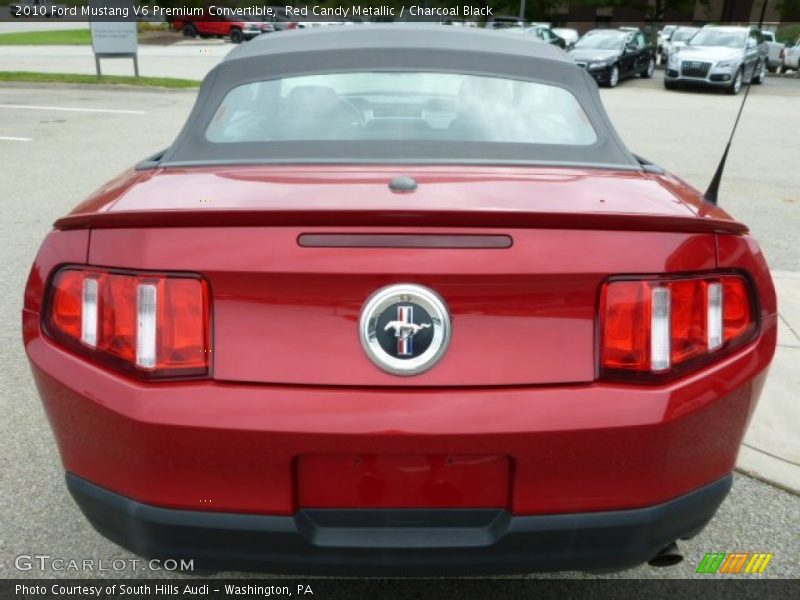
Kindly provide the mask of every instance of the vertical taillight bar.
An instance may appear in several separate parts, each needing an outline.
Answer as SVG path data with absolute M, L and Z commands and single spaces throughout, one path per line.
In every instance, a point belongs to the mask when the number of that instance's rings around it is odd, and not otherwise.
M 157 287 L 153 284 L 139 284 L 137 292 L 137 323 L 136 346 L 136 363 L 139 367 L 150 369 L 155 367 L 156 361 L 156 325 L 157 303 Z
M 670 353 L 671 349 L 670 340 L 671 323 L 670 316 L 670 291 L 668 287 L 654 287 L 651 291 L 651 316 L 650 357 L 650 367 L 652 371 L 662 371 L 670 368 Z
M 722 304 L 723 300 L 722 286 L 720 282 L 709 283 L 707 293 L 708 297 L 707 314 L 707 338 L 708 350 L 712 351 L 723 345 L 723 308 Z
M 96 347 L 97 343 L 98 316 L 98 280 L 93 277 L 88 277 L 83 280 L 82 292 L 81 333 L 81 341 L 88 346 L 92 347 Z

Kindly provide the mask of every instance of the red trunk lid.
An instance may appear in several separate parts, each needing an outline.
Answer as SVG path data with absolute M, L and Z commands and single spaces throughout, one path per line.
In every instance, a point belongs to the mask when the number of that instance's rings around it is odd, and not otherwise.
M 218 380 L 337 386 L 491 386 L 590 382 L 595 378 L 595 319 L 599 285 L 610 274 L 694 271 L 716 267 L 714 231 L 740 231 L 742 227 L 717 208 L 706 214 L 692 192 L 678 180 L 639 173 L 545 169 L 367 169 L 243 167 L 216 170 L 194 169 L 145 173 L 111 185 L 59 224 L 64 227 L 92 226 L 89 263 L 126 268 L 201 272 L 209 278 L 213 299 L 213 377 Z M 449 348 L 435 367 L 420 375 L 402 378 L 380 370 L 368 359 L 359 341 L 358 321 L 363 304 L 375 290 L 392 283 L 414 283 L 433 289 L 445 300 L 451 316 L 452 334 Z M 430 239 L 475 240 L 474 234 L 511 242 L 489 247 L 439 247 Z M 325 235 L 349 236 L 372 235 L 362 247 L 325 247 Z M 414 193 L 391 193 L 388 182 L 398 174 L 414 176 L 419 186 Z M 419 233 L 430 236 L 422 247 L 413 247 Z M 384 247 L 386 240 L 403 239 L 403 247 Z

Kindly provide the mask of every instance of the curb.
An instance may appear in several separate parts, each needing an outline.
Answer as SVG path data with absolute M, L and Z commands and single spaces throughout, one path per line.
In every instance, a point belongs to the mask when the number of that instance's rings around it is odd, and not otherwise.
M 800 374 L 796 366 L 800 361 L 800 272 L 773 270 L 772 274 L 778 297 L 778 346 L 760 400 L 750 421 L 737 461 L 736 470 L 796 495 L 800 495 L 800 402 L 798 396 L 800 389 Z
M 736 471 L 769 484 L 792 494 L 800 496 L 800 466 L 787 462 L 775 456 L 743 444 L 737 460 Z
M 5 88 L 50 88 L 88 90 L 102 90 L 125 91 L 129 92 L 134 91 L 164 93 L 197 93 L 200 87 L 173 88 L 169 87 L 150 85 L 136 85 L 104 83 L 83 83 L 61 82 L 56 81 L 50 82 L 0 81 L 0 89 Z

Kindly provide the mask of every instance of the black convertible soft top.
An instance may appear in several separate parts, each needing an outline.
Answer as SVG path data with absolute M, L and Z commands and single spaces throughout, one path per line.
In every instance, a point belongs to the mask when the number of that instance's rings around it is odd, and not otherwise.
M 274 57 L 278 55 L 303 52 L 328 52 L 351 49 L 369 51 L 381 49 L 391 49 L 399 51 L 424 48 L 434 52 L 442 50 L 468 52 L 472 51 L 511 56 L 522 56 L 573 64 L 568 55 L 559 49 L 520 34 L 476 28 L 451 27 L 434 24 L 415 24 L 400 23 L 388 25 L 362 25 L 323 27 L 292 31 L 292 35 L 283 37 L 267 35 L 257 36 L 252 43 L 240 45 L 228 54 L 225 62 L 254 57 Z
M 436 25 L 391 24 L 338 26 L 262 35 L 235 49 L 206 76 L 187 122 L 173 144 L 158 161 L 158 166 L 265 163 L 395 163 L 422 164 L 514 164 L 584 166 L 640 170 L 641 165 L 627 149 L 614 130 L 603 107 L 595 81 L 560 49 L 520 34 Z M 590 146 L 520 143 L 460 142 L 428 140 L 391 141 L 369 140 L 320 140 L 213 143 L 204 135 L 221 102 L 232 89 L 247 83 L 304 75 L 365 71 L 414 71 L 454 73 L 499 77 L 548 84 L 567 89 L 578 100 L 596 132 L 597 140 Z

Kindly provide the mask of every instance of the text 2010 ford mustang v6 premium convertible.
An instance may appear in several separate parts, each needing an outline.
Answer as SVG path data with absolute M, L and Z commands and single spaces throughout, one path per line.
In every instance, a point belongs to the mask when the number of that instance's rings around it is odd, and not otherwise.
M 731 486 L 735 458 L 776 345 L 776 299 L 764 256 L 745 228 L 682 181 L 630 154 L 611 126 L 591 77 L 556 48 L 500 33 L 431 27 L 375 26 L 309 31 L 262 39 L 236 49 L 206 77 L 189 120 L 171 147 L 111 182 L 55 225 L 36 258 L 26 289 L 23 317 L 24 339 L 33 373 L 60 448 L 69 489 L 94 528 L 140 555 L 194 558 L 196 563 L 299 572 L 435 573 L 622 568 L 651 560 L 677 540 L 696 535 L 712 517 Z

